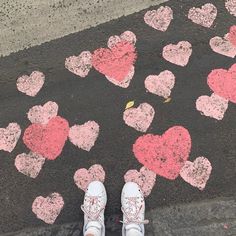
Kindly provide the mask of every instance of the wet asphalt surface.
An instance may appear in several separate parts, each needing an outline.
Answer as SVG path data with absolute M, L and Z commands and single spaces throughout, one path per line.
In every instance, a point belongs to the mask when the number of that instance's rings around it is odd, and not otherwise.
M 180 0 L 169 2 L 163 5 L 170 6 L 174 12 L 174 19 L 166 32 L 159 32 L 146 25 L 143 20 L 146 10 L 57 40 L 13 54 L 0 60 L 0 127 L 5 127 L 11 122 L 17 122 L 24 131 L 30 124 L 26 114 L 30 107 L 50 101 L 56 101 L 59 106 L 59 115 L 67 119 L 71 126 L 75 124 L 81 124 L 89 120 L 95 120 L 100 126 L 100 135 L 94 147 L 88 152 L 79 149 L 67 141 L 60 157 L 53 161 L 47 161 L 37 179 L 32 179 L 19 173 L 14 166 L 14 159 L 17 154 L 28 151 L 21 138 L 12 153 L 1 151 L 0 174 L 0 233 L 15 231 L 28 227 L 34 227 L 46 224 L 36 218 L 31 209 L 32 202 L 39 195 L 46 196 L 53 192 L 58 192 L 64 197 L 65 205 L 56 222 L 58 224 L 77 221 L 81 221 L 82 217 L 80 206 L 83 200 L 83 192 L 77 188 L 73 181 L 73 175 L 78 168 L 87 168 L 94 164 L 101 164 L 106 172 L 106 179 L 105 183 L 109 199 L 107 207 L 107 215 L 120 213 L 120 194 L 123 184 L 123 176 L 128 169 L 136 169 L 141 167 L 132 152 L 132 145 L 141 133 L 125 125 L 122 118 L 126 103 L 131 100 L 135 100 L 136 105 L 143 102 L 147 102 L 155 108 L 156 114 L 147 133 L 161 134 L 169 128 L 175 125 L 181 125 L 189 130 L 192 140 L 192 148 L 189 160 L 193 160 L 199 156 L 205 156 L 211 161 L 213 169 L 212 174 L 204 191 L 202 192 L 186 183 L 180 177 L 173 181 L 158 177 L 157 182 L 151 194 L 146 200 L 147 209 L 194 201 L 235 195 L 236 191 L 235 179 L 236 175 L 236 104 L 229 103 L 229 107 L 222 122 L 201 115 L 195 108 L 195 100 L 202 95 L 208 95 L 212 93 L 207 85 L 207 76 L 213 68 L 229 68 L 236 60 L 214 53 L 209 46 L 209 39 L 217 35 L 222 36 L 228 32 L 229 27 L 236 23 L 236 18 L 228 13 L 224 6 L 223 1 L 197 1 Z M 104 75 L 92 69 L 86 78 L 80 78 L 68 71 L 64 66 L 65 58 L 85 50 L 93 51 L 100 47 L 105 47 L 109 36 L 122 33 L 127 30 L 133 31 L 137 37 L 136 45 L 138 57 L 135 67 L 136 71 L 129 87 L 125 89 L 116 86 L 106 80 Z M 173 100 L 169 103 L 163 103 L 164 99 L 146 92 L 144 85 L 145 78 L 151 74 L 157 74 L 166 69 L 170 70 L 176 75 L 176 83 L 171 96 Z M 169 43 L 176 43 L 183 40 L 191 42 L 194 51 L 187 66 L 181 67 L 165 61 L 161 56 L 162 48 Z M 17 91 L 16 86 L 16 79 L 23 74 L 29 74 L 34 70 L 41 70 L 46 76 L 46 81 L 42 89 L 36 97 L 29 97 Z M 218 14 L 213 27 L 208 29 L 193 23 L 187 18 L 188 9 L 194 5 L 199 6 L 208 2 L 214 3 L 218 9 Z

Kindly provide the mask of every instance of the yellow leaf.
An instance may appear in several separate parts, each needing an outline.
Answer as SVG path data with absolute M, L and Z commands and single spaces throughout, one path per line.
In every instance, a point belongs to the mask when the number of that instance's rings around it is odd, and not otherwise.
M 129 101 L 126 105 L 125 110 L 130 108 L 134 106 L 134 101 Z
M 168 98 L 162 103 L 168 103 L 172 100 L 170 96 L 169 98 Z

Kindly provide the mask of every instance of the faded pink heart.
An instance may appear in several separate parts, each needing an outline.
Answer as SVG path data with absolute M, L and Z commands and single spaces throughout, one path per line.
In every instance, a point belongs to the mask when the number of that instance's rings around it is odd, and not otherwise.
M 164 47 L 162 52 L 163 58 L 172 63 L 181 66 L 185 66 L 188 64 L 190 56 L 191 56 L 192 52 L 192 45 L 187 41 L 179 41 L 177 45 L 173 44 L 170 44 Z
M 41 106 L 41 105 L 34 106 L 31 108 L 30 109 L 27 114 L 28 118 L 31 122 L 31 123 L 46 124 L 54 117 L 56 117 L 58 112 L 58 107 L 57 103 L 50 101 Z
M 228 40 L 236 47 L 236 25 L 234 25 L 230 27 L 230 31 L 228 36 Z
M 188 18 L 194 22 L 195 23 L 208 28 L 212 26 L 213 23 L 216 18 L 217 14 L 217 9 L 213 4 L 209 3 L 207 3 L 200 8 L 196 8 L 194 7 L 189 10 L 188 14 Z
M 84 168 L 79 169 L 75 172 L 74 177 L 74 181 L 78 188 L 79 188 L 85 192 L 89 184 L 93 181 L 97 181 L 104 182 L 105 180 L 105 172 L 102 166 L 98 164 L 94 164 L 96 165 L 91 166 L 88 170 Z
M 24 75 L 18 78 L 17 81 L 16 85 L 18 90 L 23 93 L 24 93 L 29 96 L 33 96 L 32 97 L 36 96 L 42 87 L 45 81 L 45 75 L 41 72 L 37 71 L 33 71 L 30 76 L 26 75 Z
M 87 76 L 89 72 L 92 67 L 92 54 L 88 51 L 82 51 L 79 56 L 71 56 L 67 58 L 66 57 L 65 63 L 65 67 L 71 72 L 81 77 L 85 77 Z
M 9 125 L 5 128 L 0 128 L 0 150 L 3 150 L 8 152 L 12 152 L 16 145 L 19 139 L 21 134 L 21 130 L 20 126 L 16 123 L 9 123 Z
M 51 194 L 45 198 L 41 196 L 38 196 L 34 201 L 32 205 L 32 211 L 37 217 L 43 221 L 48 224 L 53 224 L 60 213 L 64 205 L 64 201 L 62 197 L 59 193 L 53 193 Z
M 210 97 L 208 96 L 201 96 L 197 99 L 196 104 L 196 109 L 201 112 L 201 114 L 206 116 L 211 117 L 218 120 L 222 120 L 224 117 L 224 115 L 228 107 L 228 100 L 225 99 L 213 93 Z
M 42 156 L 38 154 L 31 152 L 28 154 L 24 153 L 17 155 L 16 159 L 15 160 L 15 166 L 18 171 L 27 176 L 32 178 L 36 178 L 40 172 L 45 162 L 45 158 Z
M 146 103 L 142 103 L 136 108 L 130 108 L 125 110 L 123 114 L 123 119 L 127 125 L 141 132 L 146 132 L 153 120 L 155 114 L 155 110 L 154 109 L 150 104 Z
M 123 32 L 120 36 L 116 35 L 112 36 L 108 39 L 107 45 L 110 49 L 111 48 L 117 44 L 118 43 L 124 40 L 125 41 L 126 41 L 134 45 L 135 45 L 135 44 L 137 40 L 136 36 L 133 32 L 129 31 L 127 31 Z
M 126 183 L 129 182 L 134 182 L 139 185 L 145 197 L 149 196 L 155 184 L 156 180 L 156 174 L 145 167 L 144 166 L 139 170 L 141 171 L 133 170 L 128 170 L 124 176 L 124 179 Z
M 171 8 L 167 6 L 162 6 L 156 10 L 153 10 L 147 11 L 145 15 L 144 16 L 144 20 L 146 24 L 153 28 L 157 30 L 163 31 L 163 32 L 167 30 L 173 18 L 173 12 Z
M 81 125 L 75 125 L 70 128 L 69 135 L 69 140 L 76 146 L 86 151 L 90 151 L 91 149 L 94 145 L 98 137 L 99 133 L 99 125 L 94 121 L 89 121 Z
M 236 16 L 236 0 L 225 0 L 225 6 L 226 8 L 229 12 L 231 14 L 235 16 Z
M 174 87 L 175 81 L 175 76 L 171 71 L 167 70 L 164 70 L 166 71 L 162 71 L 159 75 L 149 75 L 145 80 L 145 87 L 147 90 L 149 92 L 162 97 L 167 98 L 170 96 L 172 88 Z
M 197 157 L 194 162 L 188 161 L 186 161 L 184 166 L 183 167 L 180 172 L 180 176 L 188 183 L 193 186 L 196 187 L 201 190 L 205 190 L 204 189 L 210 176 L 212 169 L 212 168 L 211 164 L 207 158 L 203 157 Z
M 210 45 L 210 46 L 214 52 L 233 58 L 236 56 L 236 46 L 235 46 L 230 42 L 229 38 L 229 34 L 227 34 L 223 37 L 225 38 L 222 38 L 218 36 L 212 38 L 209 43 Z

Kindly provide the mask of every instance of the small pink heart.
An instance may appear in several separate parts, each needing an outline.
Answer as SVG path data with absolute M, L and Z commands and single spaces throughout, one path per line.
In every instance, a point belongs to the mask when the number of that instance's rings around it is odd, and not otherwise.
M 171 44 L 168 45 L 163 48 L 163 54 L 162 52 L 163 58 L 172 63 L 181 66 L 186 66 L 192 53 L 192 45 L 187 41 L 180 41 L 177 45 Z
M 36 215 L 38 219 L 40 219 L 46 223 L 49 224 L 53 224 L 60 213 L 64 205 L 64 201 L 62 197 L 59 193 L 53 193 L 51 194 L 45 198 L 41 196 L 38 196 L 34 201 L 32 205 L 32 212 Z
M 188 183 L 193 186 L 196 187 L 201 190 L 205 190 L 204 189 L 209 178 L 212 170 L 212 168 L 211 164 L 207 158 L 203 157 L 197 157 L 194 162 L 188 161 L 186 161 L 184 166 L 183 167 L 180 172 L 180 176 Z
M 16 86 L 17 84 L 17 89 L 21 92 L 26 94 L 26 95 L 34 97 L 34 95 L 35 97 L 42 87 L 45 81 L 45 75 L 41 72 L 37 71 L 33 71 L 30 76 L 26 75 L 24 75 L 18 78 L 17 81 Z
M 17 155 L 16 159 L 15 160 L 15 166 L 17 170 L 23 174 L 32 178 L 36 178 L 40 172 L 45 161 L 45 158 L 38 154 L 31 152 L 28 154 L 24 153 Z
M 162 6 L 156 10 L 147 11 L 145 15 L 144 16 L 144 20 L 146 24 L 153 28 L 157 30 L 163 31 L 163 32 L 167 30 L 173 18 L 173 12 L 171 8 L 167 6 L 164 7 Z
M 134 182 L 139 185 L 145 197 L 149 196 L 155 184 L 156 180 L 156 174 L 145 167 L 143 166 L 140 170 L 140 171 L 135 170 L 131 170 L 127 171 L 124 177 L 125 182 Z
M 145 87 L 149 92 L 165 98 L 167 98 L 170 96 L 172 88 L 174 87 L 175 81 L 175 76 L 171 71 L 165 70 L 166 71 L 162 71 L 159 75 L 149 75 L 145 80 Z
M 118 43 L 122 41 L 126 41 L 134 45 L 135 45 L 135 44 L 137 40 L 136 36 L 133 32 L 129 31 L 127 31 L 123 32 L 120 36 L 116 35 L 112 36 L 108 39 L 107 45 L 110 49 L 111 48 L 117 44 Z
M 84 51 L 78 56 L 71 56 L 65 60 L 65 67 L 71 72 L 81 77 L 85 77 L 87 76 L 89 72 L 92 67 L 92 54 L 88 51 Z
M 225 0 L 225 6 L 226 8 L 229 12 L 231 14 L 235 16 L 236 16 L 236 0 Z
M 197 99 L 196 104 L 196 109 L 201 112 L 202 115 L 208 116 L 218 120 L 222 120 L 224 117 L 224 115 L 228 107 L 228 100 L 225 99 L 213 93 L 210 97 L 208 96 L 201 96 Z
M 200 8 L 196 8 L 194 7 L 189 10 L 188 14 L 188 18 L 194 22 L 195 23 L 208 28 L 211 27 L 217 15 L 217 9 L 213 4 L 209 3 L 207 3 Z
M 105 180 L 105 172 L 102 166 L 98 164 L 94 164 L 96 165 L 91 166 L 88 170 L 84 168 L 80 169 L 77 170 L 74 175 L 74 181 L 78 188 L 79 188 L 85 192 L 89 184 L 93 181 L 97 181 L 104 182 Z
M 236 56 L 236 46 L 233 45 L 229 40 L 229 34 L 227 34 L 223 37 L 225 38 L 222 38 L 218 36 L 212 38 L 209 43 L 210 45 L 210 46 L 214 52 L 233 58 Z
M 8 152 L 12 152 L 16 145 L 19 139 L 21 134 L 21 130 L 20 126 L 16 123 L 9 123 L 9 125 L 5 128 L 0 128 L 0 150 L 3 150 Z
M 29 110 L 27 114 L 28 118 L 31 122 L 31 123 L 46 124 L 54 117 L 56 117 L 58 112 L 58 107 L 57 103 L 50 101 L 41 106 L 41 105 L 34 106 Z
M 236 25 L 230 27 L 230 31 L 228 37 L 228 39 L 231 43 L 232 44 L 236 47 Z
M 155 110 L 154 109 L 150 104 L 146 103 L 142 103 L 136 108 L 130 108 L 125 110 L 123 114 L 123 119 L 127 125 L 141 132 L 146 132 L 149 127 L 151 124 L 155 114 Z
M 76 146 L 86 151 L 90 151 L 91 149 L 94 145 L 98 137 L 99 133 L 99 125 L 94 121 L 89 121 L 81 125 L 75 125 L 70 128 L 69 135 L 69 140 Z

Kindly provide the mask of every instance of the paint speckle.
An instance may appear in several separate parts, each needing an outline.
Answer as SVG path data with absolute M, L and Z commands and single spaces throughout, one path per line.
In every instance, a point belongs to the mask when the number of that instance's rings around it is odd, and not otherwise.
M 185 164 L 183 167 L 180 172 L 180 176 L 188 183 L 193 186 L 196 187 L 201 190 L 205 190 L 204 189 L 209 178 L 212 170 L 212 168 L 211 164 L 207 158 L 203 157 L 198 157 L 194 162 L 188 161 L 187 160 Z
M 96 165 L 91 166 L 88 170 L 84 168 L 80 169 L 77 170 L 74 175 L 74 181 L 78 188 L 79 188 L 85 192 L 89 184 L 93 181 L 97 181 L 104 182 L 105 180 L 105 172 L 102 166 L 98 164 L 94 164 Z
M 37 197 L 34 201 L 32 205 L 32 211 L 37 217 L 43 221 L 48 224 L 53 224 L 60 213 L 64 205 L 64 201 L 62 197 L 59 193 L 52 193 L 47 197 L 45 198 L 41 196 Z
M 155 110 L 154 109 L 150 104 L 146 103 L 142 103 L 136 108 L 130 108 L 125 110 L 123 114 L 123 119 L 127 125 L 141 132 L 146 132 L 149 127 L 151 124 L 155 114 Z
M 229 12 L 231 14 L 235 16 L 236 16 L 236 0 L 225 0 L 225 6 L 226 8 Z
M 169 129 L 161 136 L 157 135 L 149 134 L 141 136 L 137 139 L 133 146 L 133 151 L 136 158 L 143 165 L 157 174 L 171 180 L 173 180 L 177 178 L 181 169 L 184 165 L 185 161 L 189 158 L 189 156 L 191 149 L 191 138 L 188 130 L 181 126 L 174 126 Z

